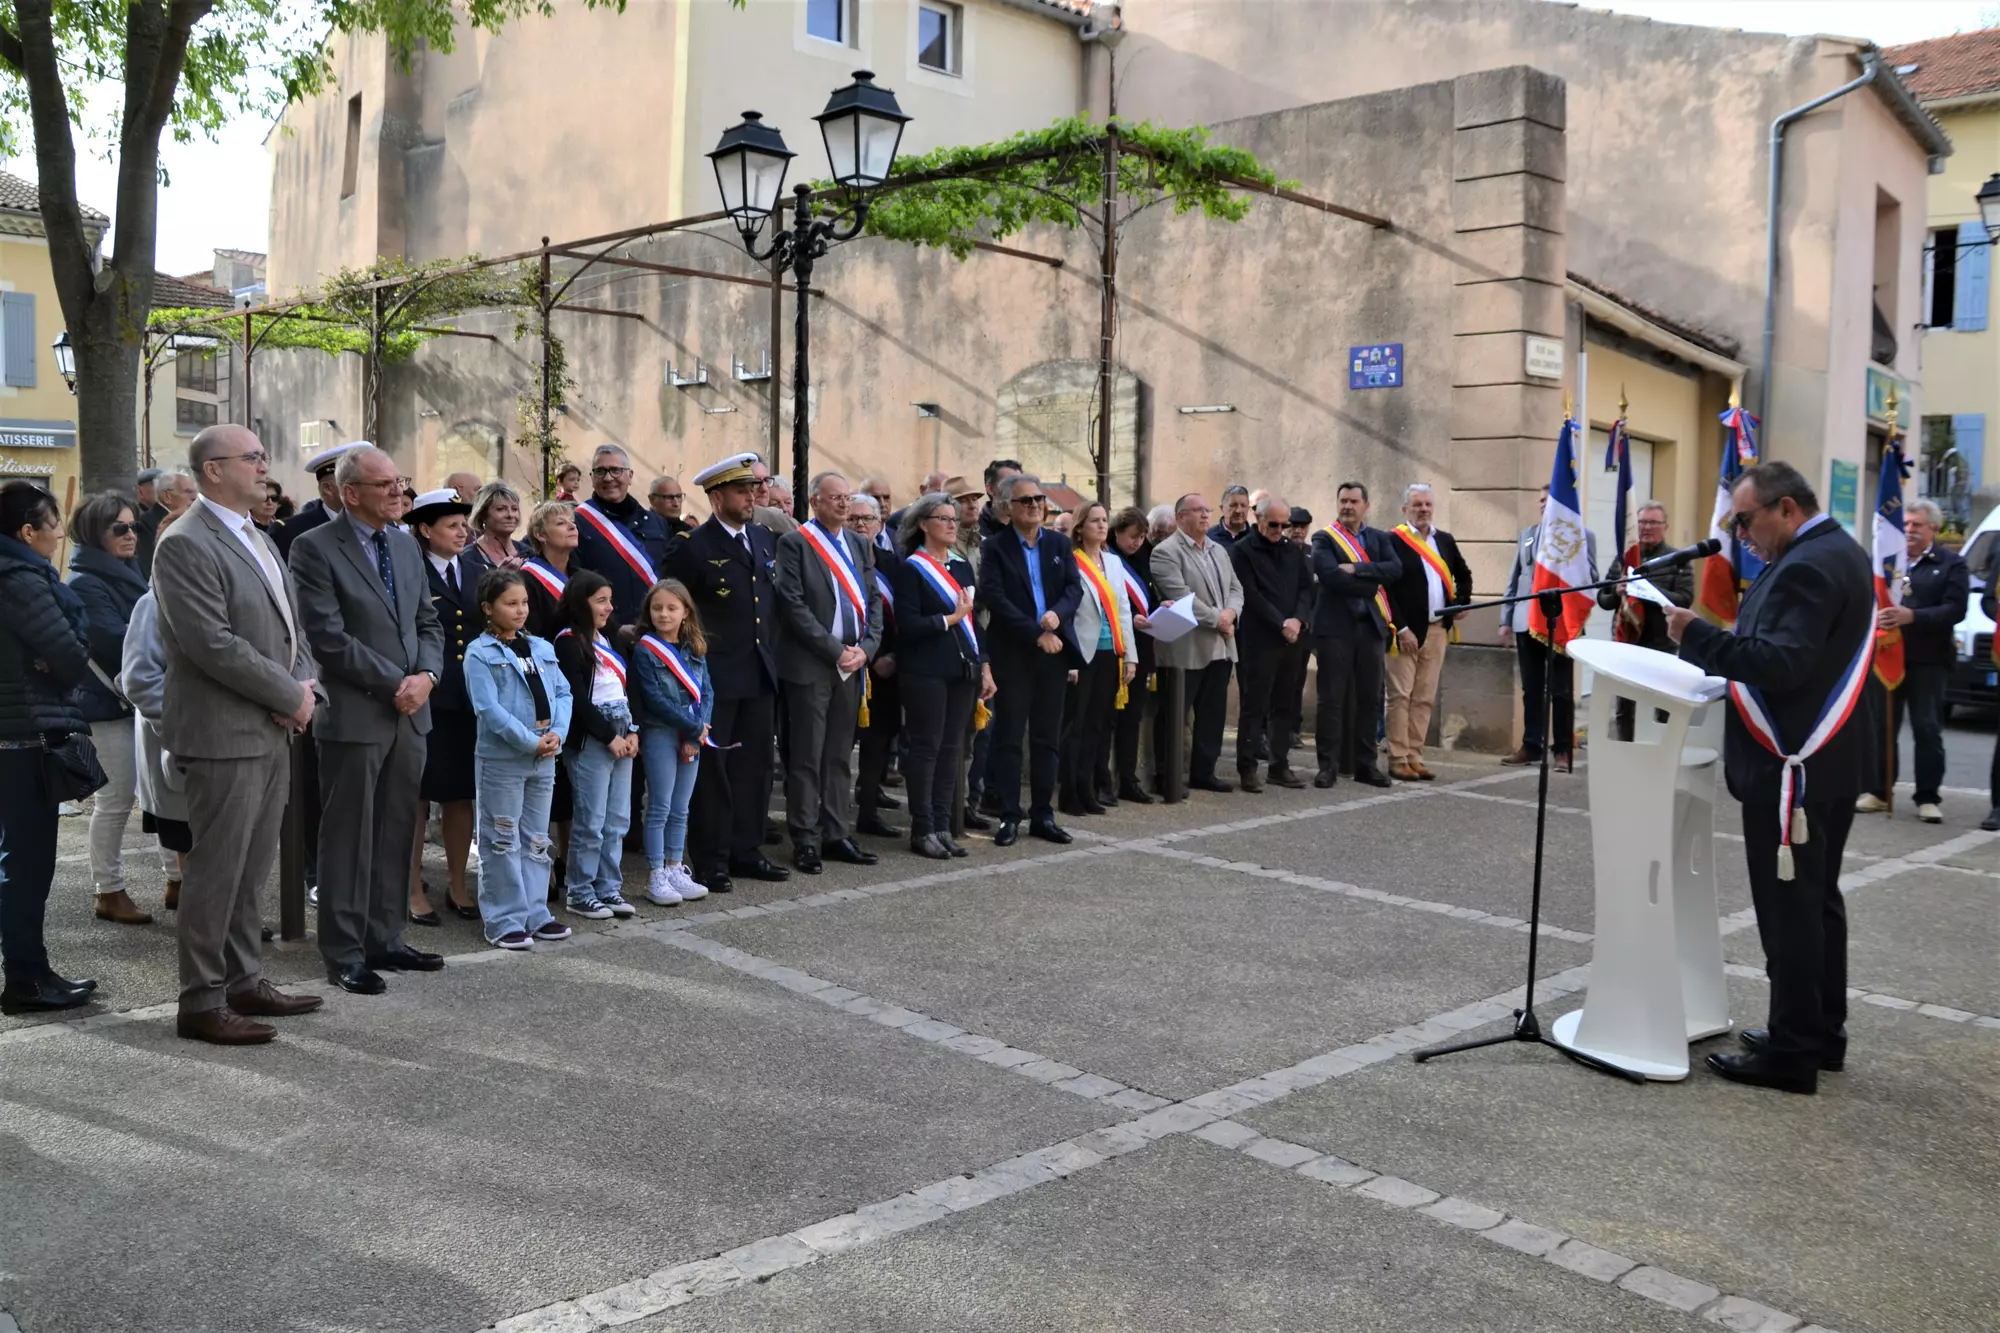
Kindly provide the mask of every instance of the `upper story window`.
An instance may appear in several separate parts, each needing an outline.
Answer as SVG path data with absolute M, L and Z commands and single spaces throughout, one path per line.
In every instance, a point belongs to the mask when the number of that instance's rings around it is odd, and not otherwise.
M 847 46 L 853 46 L 853 0 L 806 0 L 806 23 L 808 36 Z
M 213 349 L 199 351 L 184 350 L 175 357 L 176 379 L 177 387 L 201 393 L 214 394 L 218 392 L 218 357 Z
M 918 63 L 922 68 L 936 72 L 954 75 L 961 74 L 961 49 L 962 11 L 958 5 L 943 3 L 923 3 L 918 6 L 917 25 Z

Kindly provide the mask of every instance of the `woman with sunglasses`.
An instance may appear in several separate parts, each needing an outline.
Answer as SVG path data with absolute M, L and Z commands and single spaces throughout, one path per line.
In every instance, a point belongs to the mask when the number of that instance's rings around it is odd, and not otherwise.
M 69 530 L 74 545 L 69 586 L 86 607 L 91 666 L 78 702 L 109 783 L 94 795 L 90 820 L 90 855 L 96 918 L 122 924 L 147 925 L 154 917 L 133 903 L 125 882 L 122 847 L 136 792 L 135 735 L 131 705 L 115 684 L 122 667 L 126 634 L 136 605 L 149 588 L 136 560 L 139 537 L 136 502 L 109 491 L 86 499 L 72 514 Z

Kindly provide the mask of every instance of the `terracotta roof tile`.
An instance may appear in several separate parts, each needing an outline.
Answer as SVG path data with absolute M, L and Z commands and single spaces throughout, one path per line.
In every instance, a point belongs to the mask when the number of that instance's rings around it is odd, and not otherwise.
M 155 273 L 152 304 L 155 309 L 210 309 L 225 310 L 233 307 L 234 302 L 230 293 L 206 284 L 191 281 L 162 273 Z
M 37 187 L 24 179 L 0 170 L 0 209 L 39 214 L 40 202 Z M 107 215 L 87 205 L 79 203 L 80 213 L 86 222 L 108 223 L 109 219 Z
M 2000 27 L 1885 48 L 1883 54 L 1890 67 L 1899 70 L 1912 64 L 1918 68 L 1900 77 L 1921 103 L 2000 91 Z
M 1742 347 L 1737 340 L 1700 329 L 1662 313 L 1601 283 L 1572 271 L 1566 274 L 1570 281 L 1622 306 L 1671 333 L 1705 350 L 1731 360 L 1736 358 Z

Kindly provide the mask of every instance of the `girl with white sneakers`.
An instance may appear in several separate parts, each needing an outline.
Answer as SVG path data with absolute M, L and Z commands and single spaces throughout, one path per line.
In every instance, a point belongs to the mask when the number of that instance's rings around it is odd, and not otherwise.
M 659 906 L 706 897 L 708 890 L 693 878 L 684 860 L 688 810 L 713 709 L 705 641 L 689 590 L 675 579 L 657 581 L 644 598 L 634 627 L 639 636 L 631 651 L 632 697 L 640 729 L 641 753 L 647 780 L 647 807 L 642 839 L 650 868 L 646 899 Z

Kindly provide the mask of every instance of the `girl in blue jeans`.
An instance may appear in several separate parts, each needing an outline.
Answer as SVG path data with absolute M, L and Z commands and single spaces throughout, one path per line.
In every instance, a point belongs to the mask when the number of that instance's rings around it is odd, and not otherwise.
M 662 906 L 704 897 L 709 891 L 692 877 L 684 860 L 688 810 L 712 711 L 705 642 L 688 588 L 675 579 L 656 582 L 643 600 L 635 627 L 640 636 L 632 651 L 632 695 L 638 717 L 649 796 L 642 838 L 650 869 L 647 899 Z
M 544 897 L 550 863 L 549 813 L 557 754 L 570 727 L 573 694 L 549 642 L 525 633 L 529 604 L 523 577 L 513 570 L 491 569 L 481 577 L 476 596 L 488 629 L 466 647 L 465 683 L 477 722 L 475 757 L 477 827 L 480 855 L 478 902 L 488 942 L 502 949 L 526 950 L 534 940 L 566 940 L 572 931 L 552 918 Z
M 566 861 L 567 911 L 584 919 L 627 918 L 637 911 L 622 895 L 621 852 L 630 820 L 632 770 L 640 741 L 627 698 L 627 664 L 603 633 L 613 613 L 613 592 L 607 579 L 591 571 L 572 573 L 559 600 L 557 615 L 563 626 L 555 635 L 554 651 L 573 694 L 572 727 L 564 750 L 574 804 Z

